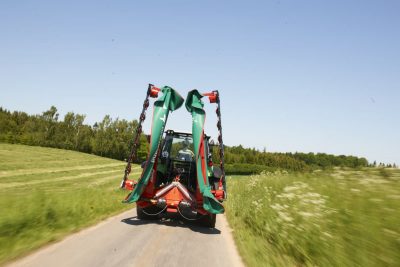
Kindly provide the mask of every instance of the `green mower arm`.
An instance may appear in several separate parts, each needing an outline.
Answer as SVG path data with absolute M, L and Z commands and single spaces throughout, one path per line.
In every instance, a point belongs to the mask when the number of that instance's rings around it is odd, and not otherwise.
M 157 159 L 157 154 L 160 146 L 161 140 L 169 114 L 172 111 L 179 109 L 182 105 L 184 101 L 182 97 L 173 89 L 165 85 L 161 90 L 163 94 L 154 104 L 153 118 L 152 122 L 151 137 L 149 153 L 147 159 L 146 164 L 143 169 L 141 176 L 133 191 L 129 196 L 124 202 L 129 203 L 135 202 L 139 199 L 142 194 L 144 189 L 148 183 L 150 179 L 153 169 Z

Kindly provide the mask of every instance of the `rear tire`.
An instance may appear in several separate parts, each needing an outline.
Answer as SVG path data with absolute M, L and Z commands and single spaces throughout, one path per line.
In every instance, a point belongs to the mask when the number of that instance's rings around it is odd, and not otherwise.
M 144 220 L 156 220 L 158 219 L 158 215 L 149 215 L 145 213 L 146 212 L 150 214 L 155 213 L 157 213 L 157 211 L 153 206 L 147 207 L 146 206 L 146 211 L 144 212 L 144 208 L 141 207 L 137 205 L 136 207 L 137 215 L 137 219 Z
M 208 228 L 215 228 L 216 220 L 216 214 L 208 213 L 210 214 L 203 215 L 200 220 L 201 225 Z

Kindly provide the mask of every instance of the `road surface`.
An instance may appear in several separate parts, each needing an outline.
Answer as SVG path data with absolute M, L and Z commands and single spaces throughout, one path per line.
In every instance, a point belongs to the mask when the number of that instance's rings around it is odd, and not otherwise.
M 41 267 L 54 266 L 61 267 L 65 266 L 82 267 L 94 266 L 98 267 L 105 266 L 109 267 L 116 266 L 120 267 L 127 266 L 203 266 L 207 267 L 216 266 L 243 266 L 233 241 L 230 230 L 224 215 L 217 215 L 217 223 L 215 229 L 204 228 L 195 224 L 185 223 L 175 220 L 143 221 L 137 219 L 135 209 L 129 211 L 108 219 L 95 226 L 74 234 L 59 242 L 44 248 L 28 256 L 10 264 L 9 267 L 30 266 Z

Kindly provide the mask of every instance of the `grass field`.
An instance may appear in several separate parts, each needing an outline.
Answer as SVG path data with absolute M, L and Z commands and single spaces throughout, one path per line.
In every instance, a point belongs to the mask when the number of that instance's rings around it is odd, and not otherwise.
M 120 204 L 126 192 L 118 190 L 119 182 L 122 177 L 125 164 L 122 162 L 77 152 L 48 148 L 6 144 L 0 144 L 0 264 L 33 250 L 49 242 L 57 240 L 68 234 L 95 223 L 115 213 L 131 208 L 133 206 Z M 140 173 L 139 166 L 133 166 L 132 177 L 137 177 Z
M 226 204 L 228 220 L 234 231 L 234 238 L 247 266 L 400 266 L 400 171 L 388 169 L 371 169 L 358 170 L 336 170 L 329 172 L 315 172 L 311 174 L 267 173 L 254 176 L 231 177 L 228 181 L 228 200 Z

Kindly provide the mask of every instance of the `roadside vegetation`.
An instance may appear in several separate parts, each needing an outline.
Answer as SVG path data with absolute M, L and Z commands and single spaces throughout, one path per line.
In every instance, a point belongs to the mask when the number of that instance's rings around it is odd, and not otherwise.
M 72 151 L 49 148 L 4 144 L 0 143 L 0 264 L 26 253 L 45 244 L 56 240 L 124 210 L 131 209 L 133 205 L 122 205 L 121 200 L 125 197 L 126 192 L 119 190 L 118 186 L 123 174 L 124 162 Z M 140 166 L 133 166 L 132 175 L 137 176 L 140 172 Z
M 331 171 L 316 171 L 306 174 L 292 174 L 285 172 L 265 172 L 259 175 L 232 177 L 228 179 L 229 198 L 226 204 L 228 221 L 234 230 L 234 239 L 247 266 L 400 266 L 400 217 L 398 212 L 400 208 L 400 171 L 395 169 L 367 168 L 360 170 L 337 168 Z

